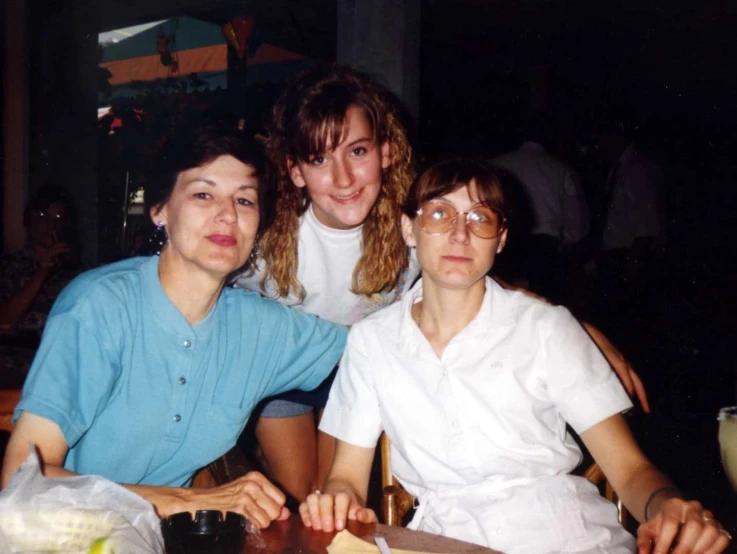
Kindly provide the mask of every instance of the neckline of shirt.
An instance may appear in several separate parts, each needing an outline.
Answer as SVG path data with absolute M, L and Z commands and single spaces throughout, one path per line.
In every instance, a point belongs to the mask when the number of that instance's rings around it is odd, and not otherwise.
M 321 235 L 326 237 L 332 240 L 344 242 L 353 242 L 358 238 L 362 237 L 362 229 L 363 225 L 350 229 L 337 229 L 329 227 L 321 223 L 314 214 L 312 203 L 311 202 L 304 215 L 305 222 Z
M 220 308 L 222 296 L 226 291 L 221 291 L 221 295 L 213 307 L 204 319 L 194 325 L 190 325 L 186 319 L 167 296 L 161 284 L 158 273 L 160 260 L 159 256 L 155 255 L 143 262 L 139 269 L 143 293 L 149 302 L 151 316 L 161 325 L 166 332 L 191 338 L 205 339 L 210 335 L 218 318 L 217 314 Z
M 507 312 L 504 308 L 504 289 L 490 277 L 485 277 L 486 288 L 479 311 L 464 329 L 460 331 L 448 344 L 448 346 L 486 335 L 493 327 L 506 326 Z M 437 360 L 438 358 L 412 317 L 411 309 L 413 305 L 423 299 L 422 279 L 419 279 L 402 300 L 400 319 L 400 342 L 401 348 L 417 352 L 416 348 L 424 343 Z

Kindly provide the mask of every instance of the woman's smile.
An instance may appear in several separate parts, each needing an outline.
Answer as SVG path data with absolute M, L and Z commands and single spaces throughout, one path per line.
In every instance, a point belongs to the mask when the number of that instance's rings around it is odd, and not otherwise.
M 213 234 L 206 237 L 209 240 L 215 244 L 222 247 L 231 247 L 237 245 L 237 239 L 231 235 L 223 234 Z
M 353 192 L 349 194 L 343 195 L 336 195 L 334 194 L 330 197 L 335 201 L 341 204 L 349 204 L 356 201 L 361 195 L 364 189 L 362 189 Z

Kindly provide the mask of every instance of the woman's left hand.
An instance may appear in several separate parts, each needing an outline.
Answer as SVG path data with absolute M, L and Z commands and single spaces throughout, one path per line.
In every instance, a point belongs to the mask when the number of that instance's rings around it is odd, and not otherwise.
M 698 501 L 687 501 L 674 497 L 663 502 L 660 512 L 654 517 L 640 526 L 637 533 L 637 542 L 638 554 L 667 554 L 673 546 L 673 554 L 688 554 L 692 553 L 717 554 L 724 551 L 732 538 L 715 519 L 710 511 L 704 509 Z

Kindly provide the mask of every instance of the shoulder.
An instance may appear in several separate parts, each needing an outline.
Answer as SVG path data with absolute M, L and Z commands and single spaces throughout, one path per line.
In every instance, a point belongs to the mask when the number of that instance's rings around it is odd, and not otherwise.
M 117 304 L 127 303 L 132 297 L 141 294 L 141 270 L 143 265 L 154 261 L 144 257 L 129 259 L 84 272 L 72 280 L 63 290 L 59 296 L 50 315 L 56 315 L 62 312 L 72 312 L 81 307 L 91 303 L 104 305 L 107 311 Z
M 352 326 L 350 334 L 359 337 L 367 337 L 376 336 L 397 338 L 399 333 L 401 322 L 401 315 L 405 305 L 402 300 L 369 315 Z
M 274 325 L 285 320 L 294 320 L 306 323 L 313 321 L 316 317 L 289 307 L 281 302 L 281 299 L 276 299 L 265 296 L 254 290 L 236 287 L 225 287 L 222 292 L 221 301 L 226 305 L 228 312 L 228 317 L 238 319 L 246 324 L 252 324 L 257 319 L 259 325 Z
M 506 290 L 494 282 L 494 294 L 497 307 L 501 312 L 498 317 L 509 318 L 517 324 L 527 325 L 538 332 L 547 333 L 554 332 L 559 325 L 566 325 L 570 322 L 576 322 L 568 309 L 562 306 L 555 306 L 519 290 Z

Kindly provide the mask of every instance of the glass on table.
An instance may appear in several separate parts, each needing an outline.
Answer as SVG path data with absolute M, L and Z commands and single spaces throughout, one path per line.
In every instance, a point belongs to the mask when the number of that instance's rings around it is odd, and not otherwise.
M 718 416 L 719 424 L 719 428 L 718 437 L 720 448 L 722 463 L 729 482 L 733 489 L 737 492 L 737 406 L 721 408 Z

